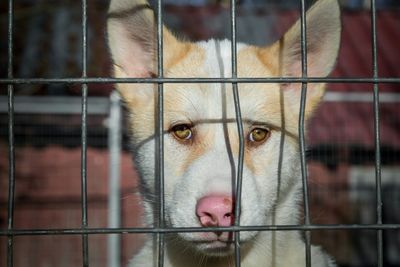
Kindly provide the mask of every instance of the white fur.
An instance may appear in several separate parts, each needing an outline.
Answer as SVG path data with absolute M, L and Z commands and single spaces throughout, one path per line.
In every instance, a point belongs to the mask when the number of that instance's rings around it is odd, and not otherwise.
M 165 150 L 165 203 L 167 226 L 172 227 L 202 227 L 195 213 L 196 201 L 202 197 L 211 194 L 232 194 L 232 169 L 227 148 L 227 142 L 222 123 L 205 123 L 197 126 L 197 131 L 213 131 L 212 139 L 208 140 L 212 145 L 208 151 L 193 161 L 189 167 L 180 175 L 176 175 L 176 162 L 180 162 L 182 156 L 188 148 L 176 142 L 171 135 L 166 135 L 164 140 Z M 298 223 L 298 203 L 301 185 L 298 146 L 286 141 L 281 151 L 281 132 L 273 132 L 268 141 L 256 151 L 254 157 L 265 157 L 259 163 L 264 166 L 260 175 L 256 175 L 244 165 L 243 174 L 241 225 L 253 226 L 258 225 L 294 225 Z M 241 266 L 305 266 L 305 247 L 298 232 L 241 232 L 243 258 Z M 221 84 L 210 84 L 204 89 L 206 93 L 200 93 L 196 90 L 186 90 L 179 94 L 185 94 L 185 98 L 190 99 L 183 115 L 176 114 L 176 120 L 184 120 L 188 118 L 193 121 L 222 120 L 223 116 L 221 102 L 223 89 Z M 204 233 L 180 233 L 173 237 L 167 238 L 166 255 L 166 266 L 176 267 L 191 266 L 201 266 L 203 256 L 201 252 L 204 247 L 200 244 L 196 246 L 190 242 L 204 239 Z M 207 57 L 203 69 L 212 77 L 220 77 L 221 68 L 217 61 L 215 41 L 200 42 L 200 45 L 206 52 Z M 140 156 L 139 165 L 147 170 L 144 179 L 153 179 L 155 174 L 150 170 L 154 170 L 154 139 L 141 147 L 137 152 Z M 130 266 L 149 266 L 149 259 L 157 258 L 153 241 L 149 240 L 143 249 L 132 261 Z M 234 104 L 230 86 L 226 85 L 227 101 L 226 115 L 229 121 L 228 126 L 230 135 L 237 135 Z M 224 77 L 231 76 L 231 67 L 230 42 L 225 40 L 220 43 Z M 243 118 L 258 121 L 257 114 L 249 107 L 258 105 L 257 100 L 262 105 L 263 99 L 253 98 L 249 99 L 243 98 L 241 104 Z M 316 247 L 312 247 L 313 266 L 334 266 L 333 262 Z M 233 261 L 231 253 L 220 258 L 214 256 L 206 259 L 209 267 L 226 266 Z M 278 197 L 279 153 L 282 153 L 282 165 L 279 196 Z M 234 168 L 237 169 L 237 155 L 231 155 L 234 159 Z M 153 209 L 148 205 L 146 214 L 153 214 Z M 238 53 L 243 46 L 238 44 Z M 147 222 L 152 224 L 148 217 Z M 153 188 L 153 184 L 148 187 Z
M 165 221 L 166 227 L 201 227 L 196 211 L 197 201 L 205 196 L 218 194 L 232 195 L 238 164 L 238 136 L 232 88 L 231 84 L 216 83 L 192 84 L 164 84 L 164 134 Z M 246 148 L 244 161 L 240 226 L 278 225 L 299 225 L 299 204 L 301 189 L 300 159 L 297 135 L 298 104 L 300 97 L 298 85 L 281 86 L 277 84 L 238 84 Z M 119 84 L 118 88 L 127 104 L 130 115 L 129 121 L 132 132 L 135 158 L 140 172 L 144 202 L 146 224 L 151 227 L 157 220 L 156 185 L 155 181 L 156 151 L 154 112 L 156 87 L 151 85 Z M 305 266 L 305 245 L 298 231 L 244 231 L 240 233 L 241 245 L 241 267 L 275 266 Z M 214 233 L 199 232 L 169 234 L 165 236 L 165 267 L 207 266 L 211 267 L 234 266 L 234 245 L 227 243 L 226 249 L 214 249 L 209 241 L 216 237 Z M 166 77 L 231 77 L 231 43 L 227 40 L 219 41 L 211 40 L 196 43 L 177 63 L 165 71 Z M 326 76 L 331 71 L 336 57 L 340 33 L 339 12 L 336 0 L 320 0 L 318 6 L 311 9 L 308 25 L 317 30 L 324 29 L 319 23 L 318 14 L 336 13 L 326 20 L 333 32 L 325 32 L 322 42 L 317 33 L 311 34 L 308 44 L 312 48 L 310 58 L 317 58 L 315 65 L 310 61 L 310 72 Z M 141 77 L 154 71 L 144 57 L 129 57 L 142 54 L 151 59 L 154 52 L 135 39 L 130 39 L 119 35 L 127 31 L 138 37 L 134 24 L 129 30 L 118 29 L 128 27 L 125 22 L 115 19 L 109 22 L 110 47 L 116 65 L 115 72 L 118 77 Z M 249 45 L 238 43 L 237 47 L 238 61 L 240 65 L 239 76 L 249 77 L 272 76 L 274 70 L 267 67 Z M 298 51 L 299 30 L 297 23 L 285 36 L 282 43 L 283 56 L 288 55 L 283 62 L 283 71 L 299 76 Z M 140 251 L 132 260 L 129 266 L 157 266 L 157 245 L 151 235 Z M 184 144 L 176 140 L 168 129 L 176 123 L 193 123 L 194 144 Z M 253 148 L 248 143 L 248 135 L 255 123 L 270 127 L 271 134 L 267 141 Z M 312 266 L 321 267 L 336 265 L 319 247 L 311 246 Z M 306 119 L 311 114 L 323 93 L 323 86 L 314 84 L 309 87 L 309 101 L 306 108 Z M 166 44 L 169 60 L 176 60 L 176 55 L 186 47 L 167 33 Z M 111 10 L 120 9 L 129 2 L 123 0 L 120 5 L 112 3 Z M 144 28 L 148 17 L 130 19 L 141 22 L 140 28 Z M 278 57 L 277 50 L 266 50 L 271 59 Z M 328 49 L 333 53 L 324 50 L 324 43 L 331 42 Z M 270 64 L 278 64 L 273 59 Z

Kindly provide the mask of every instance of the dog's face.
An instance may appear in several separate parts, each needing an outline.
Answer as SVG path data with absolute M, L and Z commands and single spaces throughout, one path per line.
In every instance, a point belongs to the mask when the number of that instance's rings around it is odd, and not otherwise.
M 164 83 L 164 130 L 165 214 L 167 225 L 171 227 L 230 226 L 234 220 L 235 186 L 238 165 L 239 141 L 232 85 L 227 83 Z M 297 139 L 301 84 L 238 83 L 240 106 L 244 132 L 244 154 L 242 195 L 240 224 L 246 225 L 290 224 L 296 222 L 297 213 L 296 200 L 300 181 L 298 143 Z M 152 12 L 140 5 L 134 8 L 123 1 L 113 1 L 111 5 L 108 32 L 116 77 L 151 77 L 156 73 L 155 32 Z M 157 91 L 157 86 L 152 84 L 118 84 L 117 87 L 123 97 L 129 112 L 129 120 L 135 154 L 144 188 L 145 200 L 155 194 Z M 231 45 L 229 41 L 211 41 L 195 43 L 180 42 L 164 28 L 164 76 L 184 78 L 204 77 L 231 77 Z M 268 47 L 255 47 L 238 43 L 237 49 L 238 77 L 260 77 L 301 76 L 300 27 L 298 22 L 278 42 Z M 340 31 L 339 10 L 336 0 L 321 0 L 307 12 L 308 66 L 308 76 L 327 76 L 334 65 L 339 45 Z M 227 233 L 208 233 L 182 233 L 178 235 L 198 250 L 211 255 L 231 253 L 231 236 Z M 323 94 L 324 88 L 323 84 L 309 84 L 305 114 L 306 119 L 311 115 Z M 242 232 L 241 241 L 245 242 L 255 237 L 257 232 Z M 274 211 L 277 206 L 282 211 Z

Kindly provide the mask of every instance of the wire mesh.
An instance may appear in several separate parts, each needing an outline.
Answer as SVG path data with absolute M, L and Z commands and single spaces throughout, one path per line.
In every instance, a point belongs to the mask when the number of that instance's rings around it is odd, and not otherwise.
M 90 77 L 86 78 L 0 78 L 0 84 L 9 84 L 13 85 L 18 84 L 51 84 L 55 83 L 72 84 L 80 84 L 84 83 L 89 84 L 96 84 L 98 83 L 103 84 L 108 83 L 112 84 L 117 83 L 143 83 L 147 84 L 170 83 L 247 83 L 306 83 L 352 83 L 367 84 L 378 83 L 380 84 L 391 83 L 395 84 L 400 83 L 400 78 L 392 77 L 367 78 L 351 77 L 342 77 L 338 78 L 326 77 L 308 77 L 304 78 L 300 77 L 283 77 L 249 78 L 169 78 L 120 78 L 98 77 Z
M 234 211 L 235 217 L 234 226 L 240 226 L 241 201 L 242 195 L 241 193 L 242 189 L 243 168 L 244 146 L 244 141 L 243 126 L 241 114 L 239 97 L 238 88 L 238 84 L 233 81 L 232 85 L 235 107 L 235 113 L 238 133 L 239 139 L 239 146 L 238 163 L 236 175 L 235 180 L 235 209 Z M 231 66 L 232 78 L 237 78 L 237 49 L 236 16 L 236 0 L 231 0 L 231 60 L 232 58 Z M 235 258 L 235 267 L 241 267 L 240 235 L 240 231 L 235 231 L 234 234 Z
M 164 197 L 164 137 L 163 132 L 164 110 L 164 103 L 163 84 L 161 81 L 158 85 L 158 115 L 157 128 L 158 144 L 157 149 L 158 175 L 157 173 L 158 181 L 158 193 L 159 191 L 158 200 L 158 227 L 164 230 L 164 214 L 165 210 Z M 157 0 L 157 43 L 158 63 L 157 67 L 158 73 L 158 77 L 162 79 L 163 77 L 163 27 L 162 0 Z M 164 256 L 165 236 L 162 232 L 157 234 L 158 254 L 158 267 L 164 267 Z
M 217 78 L 165 78 L 163 74 L 163 31 L 162 0 L 157 0 L 157 28 L 158 76 L 154 78 L 127 78 L 87 77 L 87 0 L 82 0 L 82 76 L 78 78 L 13 78 L 13 0 L 8 0 L 8 73 L 7 78 L 0 78 L 0 84 L 6 84 L 8 89 L 8 119 L 9 149 L 8 228 L 0 231 L 0 236 L 8 236 L 7 267 L 13 267 L 13 240 L 14 236 L 35 235 L 82 235 L 83 266 L 89 266 L 88 234 L 97 234 L 150 233 L 157 235 L 158 243 L 158 266 L 164 266 L 164 250 L 165 242 L 164 235 L 169 233 L 192 232 L 228 231 L 235 232 L 235 266 L 240 266 L 240 231 L 304 231 L 306 239 L 305 255 L 306 261 L 306 266 L 311 266 L 311 248 L 310 235 L 313 230 L 349 230 L 353 231 L 372 230 L 377 231 L 378 266 L 383 266 L 383 239 L 382 234 L 384 230 L 400 230 L 400 224 L 384 224 L 382 220 L 382 204 L 380 138 L 379 89 L 379 83 L 400 83 L 400 78 L 378 76 L 376 16 L 376 5 L 375 0 L 371 0 L 371 8 L 373 77 L 363 78 L 330 78 L 308 77 L 307 72 L 306 8 L 304 0 L 300 0 L 301 8 L 301 37 L 302 77 L 243 78 L 237 78 L 236 23 L 236 0 L 231 0 L 231 28 L 232 76 Z M 212 227 L 208 228 L 188 227 L 166 228 L 164 224 L 164 181 L 163 114 L 163 83 L 231 83 L 233 91 L 237 126 L 240 143 L 235 191 L 236 195 L 235 218 L 235 224 L 230 227 Z M 158 184 L 159 200 L 158 204 L 159 218 L 157 227 L 147 228 L 89 228 L 87 218 L 88 209 L 87 202 L 87 109 L 88 87 L 89 83 L 153 83 L 158 85 Z M 15 178 L 14 133 L 14 84 L 53 84 L 55 83 L 72 84 L 81 84 L 82 92 L 82 109 L 81 120 L 82 124 L 81 141 L 82 150 L 81 159 L 81 186 L 82 224 L 81 228 L 67 229 L 13 229 Z M 373 94 L 375 154 L 376 196 L 376 223 L 365 225 L 322 225 L 312 224 L 310 220 L 308 202 L 307 172 L 304 127 L 304 117 L 307 88 L 308 83 L 362 83 L 373 84 Z M 302 83 L 299 125 L 299 135 L 303 188 L 304 206 L 304 224 L 288 225 L 240 226 L 240 213 L 244 144 L 243 130 L 238 89 L 240 83 Z
M 308 192 L 308 178 L 306 162 L 306 155 L 305 132 L 305 112 L 307 89 L 307 82 L 303 82 L 301 89 L 300 109 L 299 116 L 299 142 L 300 146 L 301 168 L 301 173 L 303 189 L 304 215 L 304 225 L 310 225 L 309 203 Z M 302 77 L 307 79 L 307 53 L 306 14 L 306 8 L 305 1 L 301 0 L 301 15 L 300 19 L 301 25 L 301 55 Z M 311 234 L 309 231 L 305 231 L 305 262 L 307 267 L 311 267 Z
M 14 88 L 12 84 L 8 84 L 8 109 L 9 119 L 8 124 L 9 146 L 9 164 L 8 207 L 8 231 L 13 230 L 14 220 L 14 205 L 15 183 L 15 162 L 14 139 Z M 13 0 L 9 0 L 8 3 L 8 78 L 13 78 Z M 13 267 L 13 259 L 14 235 L 8 235 L 7 258 L 7 267 Z
M 81 122 L 82 126 L 81 139 L 81 188 L 82 222 L 82 228 L 85 229 L 88 227 L 88 216 L 87 193 L 87 109 L 88 87 L 87 83 L 82 83 L 82 107 Z M 82 77 L 84 80 L 87 76 L 87 9 L 87 4 L 86 0 L 82 0 Z M 83 233 L 82 238 L 82 245 L 83 267 L 89 267 L 89 257 L 88 252 L 89 248 L 88 235 Z
M 380 127 L 379 104 L 379 88 L 378 83 L 373 83 L 373 99 L 374 121 L 374 128 L 375 150 L 375 167 L 376 189 L 376 206 L 377 212 L 376 216 L 377 224 L 382 224 L 382 200 L 381 177 L 381 160 L 380 149 L 381 145 L 380 138 Z M 378 78 L 377 48 L 377 42 L 376 19 L 376 0 L 371 0 L 371 24 L 372 32 L 371 36 L 372 48 L 372 59 L 373 77 Z M 382 230 L 377 230 L 377 248 L 378 266 L 381 267 L 383 266 L 383 234 Z

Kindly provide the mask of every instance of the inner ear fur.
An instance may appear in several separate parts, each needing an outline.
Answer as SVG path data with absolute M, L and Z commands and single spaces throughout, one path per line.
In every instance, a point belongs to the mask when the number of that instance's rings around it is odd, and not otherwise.
M 330 74 L 335 65 L 340 45 L 341 25 L 340 18 L 340 8 L 337 0 L 319 0 L 306 12 L 307 66 L 307 77 L 325 77 Z M 260 60 L 276 66 L 274 75 L 282 77 L 302 77 L 301 34 L 301 23 L 300 18 L 284 35 L 281 39 L 276 42 L 272 46 L 260 49 L 259 54 Z M 306 116 L 308 117 L 319 103 L 324 93 L 325 84 L 308 83 L 307 95 Z M 297 83 L 288 83 L 281 86 L 285 96 L 294 111 L 298 113 L 301 89 L 301 84 Z
M 307 74 L 311 77 L 324 77 L 330 74 L 335 64 L 340 44 L 341 23 L 340 22 L 340 9 L 337 0 L 319 0 L 307 11 L 306 16 L 307 62 Z M 300 18 L 288 31 L 279 42 L 281 52 L 282 74 L 285 76 L 302 76 L 301 59 L 301 23 Z
M 153 10 L 145 0 L 112 0 L 110 3 L 107 25 L 107 31 L 108 41 L 113 63 L 114 76 L 120 78 L 149 78 L 158 76 L 157 37 L 157 24 Z M 164 70 L 175 64 L 178 58 L 182 58 L 190 49 L 190 43 L 180 41 L 163 25 L 163 66 Z M 133 84 L 117 84 L 117 88 L 126 102 L 130 102 L 135 96 L 139 97 L 152 93 L 153 85 Z M 134 92 L 144 90 L 150 92 Z

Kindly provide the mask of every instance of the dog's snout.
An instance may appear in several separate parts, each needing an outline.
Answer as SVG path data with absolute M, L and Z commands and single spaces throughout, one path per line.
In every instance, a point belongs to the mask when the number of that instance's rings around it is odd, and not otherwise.
M 233 207 L 233 202 L 231 196 L 205 196 L 198 201 L 196 207 L 196 213 L 202 226 L 208 227 L 225 226 L 231 226 L 234 220 Z

